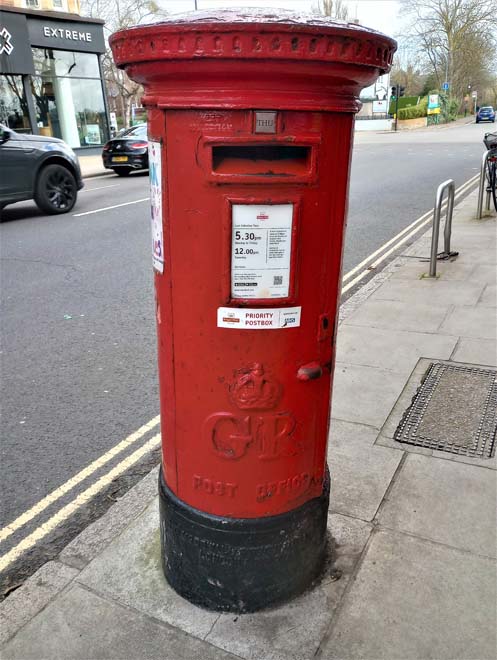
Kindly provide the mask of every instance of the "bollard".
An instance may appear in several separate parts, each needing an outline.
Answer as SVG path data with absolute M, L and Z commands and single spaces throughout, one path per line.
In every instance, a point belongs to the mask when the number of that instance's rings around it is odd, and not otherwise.
M 170 585 L 191 602 L 218 611 L 248 612 L 285 600 L 305 590 L 322 570 L 325 555 L 329 484 L 326 466 L 326 450 L 354 116 L 360 107 L 359 92 L 390 69 L 396 44 L 392 39 L 357 25 L 275 10 L 224 10 L 172 16 L 162 23 L 128 29 L 112 35 L 110 42 L 116 63 L 145 88 L 143 102 L 148 108 L 152 216 L 163 450 L 159 486 L 163 570 Z

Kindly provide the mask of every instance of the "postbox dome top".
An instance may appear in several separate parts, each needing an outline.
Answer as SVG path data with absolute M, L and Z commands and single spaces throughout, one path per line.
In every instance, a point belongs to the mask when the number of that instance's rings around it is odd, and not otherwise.
M 347 21 L 324 16 L 320 14 L 308 12 L 299 12 L 282 8 L 274 8 L 254 7 L 250 8 L 244 7 L 230 7 L 232 8 L 208 9 L 176 13 L 166 16 L 163 20 L 152 25 L 165 25 L 186 24 L 190 25 L 209 24 L 210 28 L 214 24 L 237 24 L 256 23 L 260 26 L 267 25 L 288 25 L 329 27 L 331 25 L 349 26 L 358 29 L 366 29 L 357 23 L 351 23 Z M 368 33 L 382 34 L 371 29 L 367 28 Z
M 295 77 L 300 66 L 302 75 L 312 77 L 322 65 L 326 65 L 328 79 L 333 75 L 336 82 L 342 80 L 342 94 L 350 95 L 349 77 L 357 96 L 360 89 L 370 84 L 380 75 L 390 70 L 397 44 L 392 38 L 360 25 L 313 14 L 304 14 L 282 9 L 233 8 L 199 11 L 170 15 L 162 22 L 125 29 L 112 35 L 109 41 L 117 67 L 126 69 L 130 77 L 144 84 L 146 91 L 144 102 L 153 105 L 160 87 L 159 77 L 165 86 L 184 69 L 179 87 L 201 69 L 203 81 L 212 76 L 214 66 L 218 77 L 220 70 L 229 74 L 229 67 L 241 71 L 253 80 L 258 76 L 250 73 L 250 68 L 264 61 L 280 78 L 282 73 Z M 342 110 L 357 111 L 360 105 L 357 99 Z M 170 107 L 183 106 L 179 101 L 164 104 Z M 151 96 L 151 86 L 156 89 Z

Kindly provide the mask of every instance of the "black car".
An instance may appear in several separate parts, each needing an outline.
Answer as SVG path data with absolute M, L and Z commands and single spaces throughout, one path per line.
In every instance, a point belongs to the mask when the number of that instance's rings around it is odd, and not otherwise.
M 78 190 L 83 187 L 80 166 L 74 151 L 63 141 L 56 138 L 27 134 L 20 134 L 0 124 L 0 210 L 7 205 L 24 200 L 33 199 L 39 208 L 47 214 L 57 214 L 69 212 L 76 202 Z
M 103 148 L 102 156 L 103 164 L 105 168 L 114 170 L 119 176 L 128 176 L 133 170 L 148 169 L 148 148 L 147 125 L 143 123 L 123 131 L 114 138 L 108 141 Z

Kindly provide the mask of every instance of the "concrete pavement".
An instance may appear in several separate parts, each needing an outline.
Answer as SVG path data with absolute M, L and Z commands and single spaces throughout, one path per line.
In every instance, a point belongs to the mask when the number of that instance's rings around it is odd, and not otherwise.
M 255 614 L 241 616 L 213 613 L 194 607 L 175 594 L 164 582 L 160 567 L 156 482 L 157 469 L 131 490 L 101 518 L 67 546 L 56 561 L 49 562 L 0 605 L 1 658 L 118 659 L 150 658 L 178 660 L 243 658 L 252 660 L 357 659 L 403 659 L 492 660 L 496 649 L 496 458 L 471 457 L 471 442 L 463 443 L 461 453 L 397 442 L 394 436 L 420 386 L 425 386 L 427 369 L 434 362 L 447 368 L 475 366 L 495 383 L 496 351 L 496 215 L 490 213 L 481 221 L 474 220 L 477 196 L 473 193 L 455 209 L 452 246 L 461 253 L 455 261 L 438 263 L 438 280 L 424 279 L 430 237 L 427 233 L 341 307 L 329 450 L 332 484 L 329 529 L 334 541 L 333 555 L 320 581 L 312 590 L 286 605 Z M 452 414 L 459 388 L 433 391 L 423 410 L 432 416 L 421 421 L 439 441 L 450 439 Z M 458 425 L 469 424 L 468 436 L 479 438 L 486 423 L 490 442 L 496 413 L 491 405 L 471 407 L 468 394 L 467 415 L 459 405 Z
M 80 165 L 83 178 L 89 178 L 102 175 L 109 174 L 113 174 L 113 171 L 105 168 L 102 163 L 102 159 L 101 155 L 91 155 L 87 156 L 83 155 L 78 156 Z

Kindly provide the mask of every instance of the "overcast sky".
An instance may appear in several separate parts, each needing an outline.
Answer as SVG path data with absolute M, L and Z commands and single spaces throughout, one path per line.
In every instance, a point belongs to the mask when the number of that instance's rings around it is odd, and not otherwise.
M 398 32 L 400 24 L 398 0 L 344 0 L 349 8 L 349 19 L 358 18 L 362 25 L 381 31 L 390 36 L 394 36 Z M 284 8 L 288 10 L 303 11 L 310 11 L 317 6 L 317 0 L 197 0 L 198 9 L 202 9 L 234 7 L 243 7 Z M 170 13 L 186 12 L 194 9 L 195 4 L 194 0 L 159 0 L 159 6 Z

